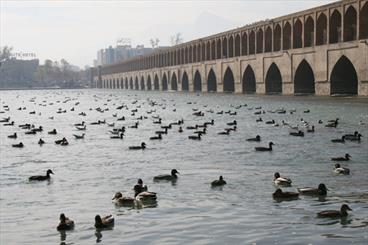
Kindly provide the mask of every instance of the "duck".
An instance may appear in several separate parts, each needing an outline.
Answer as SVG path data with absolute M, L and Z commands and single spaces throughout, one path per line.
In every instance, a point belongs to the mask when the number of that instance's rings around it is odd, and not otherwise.
M 325 127 L 335 127 L 336 128 L 338 124 L 339 118 L 338 118 L 334 120 L 330 120 L 329 119 L 328 124 L 325 125 Z
M 188 139 L 195 140 L 201 140 L 201 134 L 196 135 L 198 136 L 192 135 L 188 136 Z
M 159 181 L 163 180 L 172 181 L 177 180 L 178 176 L 175 174 L 179 174 L 179 173 L 176 169 L 172 169 L 170 175 L 167 174 L 155 176 L 153 179 L 153 181 Z
M 82 126 L 76 126 L 76 129 L 79 130 L 86 130 L 86 125 Z
M 159 136 L 154 136 L 150 137 L 150 140 L 161 140 L 162 139 L 162 135 L 160 134 L 157 135 Z
M 56 129 L 52 129 L 54 130 L 48 132 L 48 134 L 54 135 L 58 134 L 57 133 Z
M 85 122 L 83 121 L 81 123 L 77 123 L 73 125 L 75 126 L 84 126 L 85 124 Z
M 266 121 L 265 124 L 275 124 L 275 121 L 273 120 L 269 121 Z
M 149 192 L 147 186 L 145 185 L 143 185 L 143 181 L 142 179 L 138 179 L 137 185 L 134 186 L 135 195 L 135 199 L 139 202 L 155 202 L 157 198 L 157 194 L 154 192 Z
M 290 132 L 289 135 L 294 136 L 304 137 L 304 132 L 300 130 L 297 132 Z
M 274 175 L 274 181 L 275 185 L 284 186 L 291 186 L 292 181 L 291 180 L 291 179 L 285 177 L 281 177 L 279 173 L 280 172 L 276 172 Z
M 328 210 L 322 211 L 318 213 L 317 212 L 318 217 L 323 218 L 340 218 L 348 216 L 347 210 L 353 211 L 352 210 L 347 204 L 343 204 L 340 209 L 341 210 Z
M 323 196 L 327 195 L 327 190 L 328 190 L 324 183 L 320 183 L 317 188 L 308 187 L 300 188 L 297 189 L 300 194 L 309 195 L 319 196 Z
M 178 130 L 179 133 L 182 133 L 183 131 L 182 127 L 180 126 Z
M 111 214 L 101 218 L 101 216 L 100 215 L 96 215 L 95 218 L 95 228 L 100 229 L 106 228 L 110 228 L 114 226 L 114 219 L 112 215 Z
M 61 143 L 67 141 L 65 137 L 64 136 L 61 140 L 57 140 L 56 139 L 55 144 L 60 144 L 61 146 Z
M 45 142 L 41 137 L 38 142 L 39 145 L 43 145 Z
M 140 146 L 131 146 L 130 145 L 129 150 L 142 150 L 146 149 L 146 143 L 144 142 L 142 142 Z
M 24 146 L 25 145 L 21 142 L 17 144 L 12 144 L 12 147 L 19 148 L 23 148 Z
M 345 156 L 343 157 L 334 157 L 330 159 L 333 161 L 349 161 L 351 157 L 349 154 L 345 154 Z
M 198 129 L 198 125 L 194 125 L 196 126 L 189 126 L 185 128 L 189 130 Z
M 353 138 L 356 138 L 358 136 L 359 132 L 357 131 L 355 131 L 354 134 L 344 134 L 345 138 L 345 139 L 349 140 Z
M 272 145 L 274 145 L 274 143 L 273 142 L 269 142 L 269 147 L 255 147 L 255 150 L 258 151 L 272 151 L 273 149 L 272 150 Z
M 345 167 L 341 167 L 341 165 L 339 164 L 335 164 L 334 169 L 335 170 L 333 170 L 335 174 L 349 175 L 350 173 L 350 169 L 349 169 Z
M 312 127 L 307 129 L 307 132 L 310 133 L 314 133 L 315 131 L 315 127 L 313 124 Z
M 226 128 L 223 130 L 228 131 L 236 131 L 237 130 L 237 126 L 235 125 L 231 128 Z
M 115 204 L 123 206 L 133 206 L 135 201 L 135 199 L 131 197 L 129 197 L 123 196 L 121 192 L 117 192 L 112 199 L 113 201 L 114 199 Z
M 111 139 L 123 139 L 124 133 L 119 133 L 121 134 L 117 135 L 110 136 Z
M 218 135 L 230 135 L 230 130 L 224 130 L 226 131 L 219 132 Z
M 361 141 L 361 137 L 364 137 L 360 134 L 359 133 L 356 137 L 347 139 L 347 140 L 360 142 Z
M 345 136 L 343 136 L 339 139 L 332 139 L 331 142 L 334 143 L 345 143 Z
M 254 138 L 249 138 L 245 140 L 247 141 L 256 142 L 260 142 L 261 141 L 261 137 L 258 135 Z
M 17 133 L 15 132 L 14 134 L 6 136 L 9 138 L 16 139 L 17 137 Z
M 85 133 L 81 134 L 83 135 L 78 135 L 74 134 L 72 135 L 76 138 L 74 139 L 84 139 Z
M 211 184 L 212 187 L 221 186 L 225 185 L 226 184 L 227 184 L 225 180 L 224 181 L 223 176 L 219 176 L 219 179 L 217 180 L 212 181 Z
M 273 198 L 276 199 L 297 199 L 299 197 L 299 193 L 293 192 L 284 192 L 280 189 L 277 189 L 273 194 Z
M 163 131 L 155 131 L 155 134 L 167 134 L 168 132 L 168 128 L 164 128 L 166 129 Z
M 29 181 L 39 181 L 50 180 L 50 174 L 54 174 L 52 170 L 50 169 L 48 169 L 45 176 L 43 175 L 38 175 L 29 177 Z
M 60 216 L 59 221 L 60 219 L 59 225 L 58 223 L 57 230 L 60 231 L 70 230 L 74 229 L 74 221 L 67 217 L 66 217 L 64 213 L 61 213 Z
M 232 122 L 227 123 L 228 126 L 232 126 L 237 125 L 237 121 L 235 120 Z
M 256 119 L 256 122 L 263 122 L 263 120 L 260 116 L 260 118 Z
M 131 126 L 128 127 L 131 128 L 137 129 L 139 124 L 139 122 L 135 122 L 135 124 Z

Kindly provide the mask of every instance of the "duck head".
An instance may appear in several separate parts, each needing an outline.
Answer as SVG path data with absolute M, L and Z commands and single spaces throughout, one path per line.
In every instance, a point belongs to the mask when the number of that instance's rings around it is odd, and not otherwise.
M 269 147 L 270 147 L 275 144 L 273 142 L 269 142 Z
M 274 175 L 275 179 L 279 178 L 280 176 L 279 172 L 276 172 Z
M 95 223 L 98 224 L 102 224 L 102 220 L 100 216 L 101 215 L 96 215 L 95 218 Z
M 60 216 L 59 220 L 61 220 L 59 221 L 63 223 L 64 222 L 65 223 L 66 218 L 64 213 L 61 213 Z
M 113 200 L 118 199 L 122 197 L 122 193 L 121 192 L 117 192 L 113 198 L 111 199 Z
M 326 184 L 320 183 L 318 187 L 319 190 L 322 191 L 327 191 L 328 190 L 326 186 L 324 185 Z
M 48 177 L 50 174 L 54 174 L 52 170 L 50 169 L 48 169 L 46 174 L 47 174 Z
M 179 174 L 179 173 L 176 169 L 172 169 L 171 171 L 171 175 L 174 176 L 177 174 Z
M 349 159 L 350 158 L 352 157 L 348 154 L 345 154 L 345 158 Z
M 341 212 L 344 213 L 348 210 L 352 211 L 352 210 L 347 204 L 343 204 L 341 207 Z
M 335 163 L 335 169 L 338 168 L 342 167 L 341 166 L 341 165 L 337 163 L 336 165 Z
M 283 193 L 281 189 L 278 188 L 274 193 L 273 195 L 275 196 L 279 196 Z
M 143 180 L 142 179 L 138 179 L 137 183 L 140 185 L 143 185 Z
M 145 148 L 146 147 L 146 143 L 144 142 L 142 142 L 141 145 L 142 148 Z
M 258 141 L 260 139 L 260 135 L 258 135 L 255 137 Z
M 223 180 L 223 176 L 219 176 L 219 180 L 222 181 Z

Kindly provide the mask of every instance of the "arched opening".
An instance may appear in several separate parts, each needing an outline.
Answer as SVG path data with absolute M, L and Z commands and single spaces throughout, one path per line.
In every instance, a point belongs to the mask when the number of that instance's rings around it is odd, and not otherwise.
M 206 43 L 202 43 L 201 48 L 202 55 L 201 60 L 201 61 L 205 61 L 206 59 Z
M 148 75 L 147 82 L 147 90 L 152 90 L 152 86 L 151 79 L 150 75 Z
M 238 56 L 240 56 L 240 35 L 236 35 L 235 40 L 235 54 L 236 58 Z
M 123 89 L 124 87 L 124 83 L 123 78 L 121 78 L 120 83 L 120 88 Z
M 302 46 L 302 24 L 300 20 L 299 19 L 294 23 L 293 40 L 293 48 L 301 48 Z
M 327 43 L 327 18 L 325 14 L 323 13 L 318 17 L 317 22 L 316 29 L 317 27 L 316 34 L 316 45 L 323 45 Z
M 211 44 L 211 60 L 214 60 L 216 57 L 216 43 L 214 39 Z
M 228 56 L 228 52 L 227 48 L 228 48 L 227 38 L 225 37 L 222 42 L 222 58 L 227 58 Z
M 234 41 L 233 36 L 230 36 L 229 40 L 229 44 L 228 46 L 229 50 L 229 54 L 228 57 L 234 57 Z
M 357 36 L 357 13 L 354 7 L 352 6 L 350 6 L 347 10 L 344 17 L 344 41 L 349 41 L 356 40 Z
M 135 80 L 135 90 L 139 90 L 139 84 L 138 77 L 136 77 Z
M 198 69 L 195 73 L 194 80 L 193 88 L 194 92 L 200 92 L 202 91 L 202 87 L 201 76 L 199 72 L 198 73 Z
M 255 34 L 253 30 L 252 30 L 249 35 L 249 53 L 250 55 L 255 54 Z
M 209 72 L 207 82 L 207 92 L 217 92 L 217 83 L 216 76 L 213 70 L 211 69 Z
M 224 76 L 223 89 L 224 92 L 234 92 L 235 90 L 235 85 L 234 78 L 232 70 L 228 67 L 225 72 Z
M 272 31 L 271 27 L 267 27 L 265 33 L 265 52 L 272 52 Z
M 207 62 L 209 60 L 211 60 L 211 43 L 209 42 L 207 42 L 206 49 L 206 58 Z
M 294 93 L 297 94 L 315 94 L 315 79 L 313 71 L 309 64 L 306 60 L 303 60 L 299 65 L 297 69 L 296 70 L 294 80 Z
M 241 48 L 242 50 L 242 54 L 243 56 L 248 54 L 248 40 L 247 33 L 244 32 L 242 36 L 242 46 L 241 44 L 242 48 Z
M 141 77 L 140 88 L 141 90 L 145 90 L 144 76 L 143 78 L 143 76 Z
M 168 83 L 166 73 L 164 73 L 162 81 L 162 91 L 167 91 L 168 89 Z
M 154 84 L 154 90 L 159 90 L 159 80 L 157 75 L 155 75 Z
M 266 77 L 265 85 L 267 94 L 275 94 L 282 93 L 282 77 L 280 72 L 279 69 L 275 63 L 272 63 L 270 67 L 267 72 Z
M 171 81 L 171 90 L 177 91 L 178 87 L 177 82 L 177 78 L 175 73 L 173 73 Z
M 332 71 L 330 79 L 331 89 L 331 94 L 341 94 L 356 95 L 358 92 L 358 79 L 356 71 L 353 65 L 349 59 L 345 56 L 342 56 L 335 65 Z
M 115 89 L 116 88 L 115 84 L 116 86 L 116 81 L 117 80 L 113 79 L 112 88 Z
M 125 89 L 128 89 L 129 87 L 128 83 L 128 79 L 126 77 L 125 80 Z
M 133 79 L 131 76 L 130 81 L 129 88 L 132 89 L 134 89 Z
M 258 29 L 257 34 L 257 53 L 262 53 L 263 51 L 263 31 L 260 27 L 260 29 Z
M 189 52 L 188 51 L 188 47 L 185 47 L 185 49 L 184 54 L 185 52 L 184 57 L 184 64 L 187 64 L 188 62 Z
M 221 40 L 220 38 L 217 42 L 217 51 L 216 49 L 217 54 L 216 58 L 219 59 L 220 59 L 222 54 L 221 51 Z
M 197 47 L 195 44 L 193 47 L 193 61 L 191 62 L 196 63 L 197 61 Z
M 249 65 L 248 65 L 243 74 L 242 85 L 242 89 L 243 93 L 248 93 L 246 94 L 255 93 L 256 91 L 256 80 L 254 72 L 251 66 Z
M 313 18 L 309 16 L 306 21 L 304 27 L 304 47 L 310 47 L 314 45 L 314 23 Z
M 182 79 L 182 91 L 189 91 L 189 80 L 186 72 L 184 72 Z
M 361 8 L 359 17 L 360 35 L 360 39 L 367 39 L 368 37 L 368 2 L 366 2 L 362 8 Z
M 282 50 L 281 49 L 281 28 L 279 24 L 278 23 L 275 27 L 274 32 L 274 41 L 273 39 L 274 45 L 273 50 L 274 52 Z
M 330 18 L 330 23 L 329 38 L 330 38 L 329 42 L 330 44 L 337 43 L 341 41 L 341 15 L 339 11 L 338 10 L 334 10 Z
M 291 45 L 291 26 L 289 22 L 286 22 L 285 26 L 284 24 L 283 33 L 283 50 L 287 50 L 290 49 Z
M 190 46 L 189 49 L 189 58 L 188 63 L 192 63 L 193 62 L 192 57 L 192 46 Z

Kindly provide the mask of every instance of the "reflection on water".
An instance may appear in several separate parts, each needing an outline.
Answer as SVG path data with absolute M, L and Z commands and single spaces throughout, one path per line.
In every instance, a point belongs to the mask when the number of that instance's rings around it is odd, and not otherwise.
M 209 94 L 164 93 L 158 92 L 86 90 L 80 91 L 66 90 L 62 91 L 0 91 L 0 120 L 9 116 L 16 126 L 0 126 L 0 189 L 0 244 L 88 244 L 95 243 L 118 244 L 122 243 L 149 244 L 252 244 L 294 244 L 298 243 L 329 244 L 344 244 L 348 241 L 357 244 L 364 244 L 367 240 L 368 211 L 367 207 L 368 173 L 368 99 L 344 98 L 256 96 Z M 326 197 L 301 196 L 296 200 L 279 202 L 271 197 L 276 189 L 273 183 L 274 172 L 279 172 L 292 179 L 292 186 L 283 190 L 295 192 L 297 187 L 316 187 L 323 182 L 329 190 Z M 118 191 L 134 197 L 133 187 L 140 177 L 152 192 L 157 192 L 157 203 L 134 207 L 121 207 L 114 204 L 110 198 Z M 353 209 L 345 219 L 317 219 L 317 213 L 323 210 L 338 209 L 342 203 L 347 203 Z M 115 217 L 115 229 L 100 231 L 94 229 L 93 217 L 98 213 L 112 213 Z M 349 168 L 352 174 L 344 176 L 334 176 L 330 157 L 344 156 L 348 152 L 353 158 L 341 164 Z M 64 233 L 54 231 L 61 211 L 66 213 L 76 222 L 75 231 Z M 187 136 L 194 135 L 187 127 L 213 120 L 215 125 L 209 125 L 201 140 L 189 140 Z M 184 119 L 183 132 L 178 133 L 179 125 L 175 125 L 159 140 L 148 140 L 161 126 Z M 363 136 L 361 142 L 347 142 L 343 144 L 334 144 L 330 140 L 358 130 Z M 180 173 L 176 182 L 153 182 L 153 176 L 168 173 L 175 167 Z M 28 182 L 28 176 L 42 174 L 49 168 L 55 173 L 50 181 L 33 183 Z M 44 127 L 44 131 L 33 135 L 26 135 L 18 125 L 26 123 Z M 112 129 L 126 127 L 123 139 L 110 139 Z M 211 182 L 222 174 L 227 185 L 211 189 Z M 254 147 L 266 146 L 270 140 L 275 143 L 271 152 L 256 152 Z M 295 137 L 288 135 L 296 125 L 305 132 L 304 137 Z M 226 124 L 237 120 L 237 129 L 226 135 L 217 135 L 232 126 Z M 146 141 L 147 150 L 129 151 L 129 146 L 139 145 Z M 328 120 L 336 119 L 340 121 L 336 128 L 324 127 Z M 54 141 L 65 137 L 70 143 L 66 146 L 55 145 Z M 305 121 L 315 126 L 315 133 L 307 133 Z M 86 130 L 78 130 L 73 124 L 85 122 Z M 245 140 L 261 135 L 261 142 L 249 142 Z M 25 148 L 19 149 L 10 146 L 23 141 Z M 6 137 L 15 132 L 19 135 L 16 140 Z M 72 135 L 85 133 L 84 139 L 77 139 Z M 46 133 L 55 128 L 58 133 L 54 136 Z M 278 127 L 264 122 L 273 120 L 278 123 Z M 41 137 L 46 143 L 40 147 L 37 143 Z M 162 118 L 161 124 L 154 124 L 158 117 Z M 128 128 L 138 122 L 138 129 Z M 203 116 L 194 116 L 200 111 Z M 261 117 L 263 122 L 256 122 Z

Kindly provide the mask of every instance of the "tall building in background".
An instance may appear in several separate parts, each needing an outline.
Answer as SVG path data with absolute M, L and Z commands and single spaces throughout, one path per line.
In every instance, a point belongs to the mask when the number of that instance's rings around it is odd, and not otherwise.
M 153 51 L 153 49 L 151 48 L 145 48 L 144 45 L 138 45 L 134 48 L 131 47 L 131 45 L 118 45 L 114 48 L 111 46 L 105 49 L 102 49 L 97 52 L 97 58 L 94 63 L 95 68 L 96 67 L 100 65 L 106 65 L 120 62 L 127 59 L 135 56 L 144 55 L 149 53 Z

